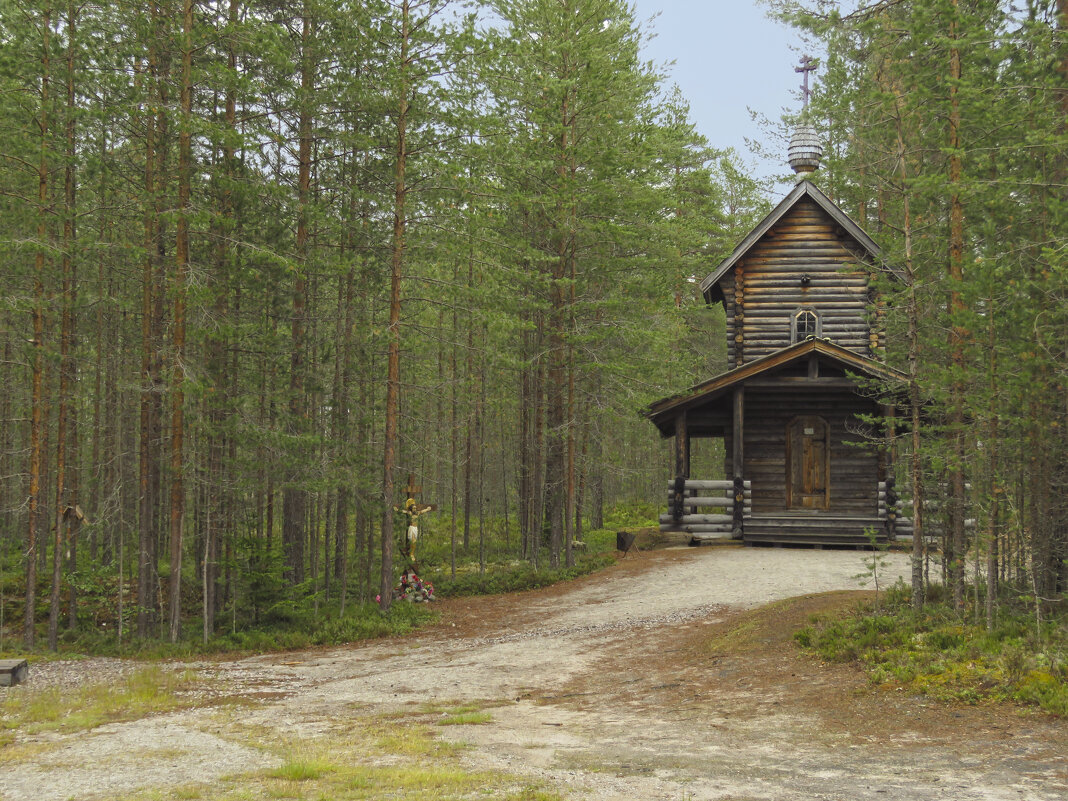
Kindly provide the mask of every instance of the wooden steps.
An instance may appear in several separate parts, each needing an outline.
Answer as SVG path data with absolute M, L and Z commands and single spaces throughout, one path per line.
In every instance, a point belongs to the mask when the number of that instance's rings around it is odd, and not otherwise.
M 840 516 L 824 514 L 784 514 L 753 515 L 745 520 L 743 541 L 747 544 L 767 543 L 772 544 L 863 546 L 870 546 L 870 540 L 866 533 L 867 528 L 875 529 L 877 544 L 888 542 L 884 521 L 876 516 Z

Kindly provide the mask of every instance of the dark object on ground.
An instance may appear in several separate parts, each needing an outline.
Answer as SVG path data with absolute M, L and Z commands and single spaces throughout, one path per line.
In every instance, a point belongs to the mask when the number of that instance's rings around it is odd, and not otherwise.
M 25 681 L 28 675 L 28 662 L 24 659 L 9 659 L 5 660 L 0 660 L 0 686 L 12 686 Z
M 633 547 L 636 535 L 632 532 L 622 531 L 618 531 L 616 537 L 616 549 L 623 552 L 624 556 L 628 553 L 629 550 Z

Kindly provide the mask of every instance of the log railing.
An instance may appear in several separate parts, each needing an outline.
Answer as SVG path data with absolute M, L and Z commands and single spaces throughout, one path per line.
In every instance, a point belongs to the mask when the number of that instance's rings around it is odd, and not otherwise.
M 729 537 L 740 530 L 742 521 L 750 516 L 752 511 L 752 499 L 751 482 L 747 481 L 678 479 L 668 484 L 669 513 L 660 516 L 660 530 L 664 532 L 684 532 L 697 535 Z
M 944 531 L 943 519 L 944 503 L 940 498 L 927 496 L 924 501 L 924 539 L 929 543 L 937 543 L 943 535 Z M 893 498 L 894 503 L 889 510 L 893 516 L 894 532 L 898 540 L 911 538 L 913 534 L 913 513 L 914 501 L 911 497 Z M 966 530 L 974 530 L 977 521 L 973 518 L 966 518 L 964 522 Z M 940 484 L 937 490 L 943 494 L 946 490 L 945 485 Z M 967 482 L 965 486 L 966 491 L 972 491 L 971 483 Z

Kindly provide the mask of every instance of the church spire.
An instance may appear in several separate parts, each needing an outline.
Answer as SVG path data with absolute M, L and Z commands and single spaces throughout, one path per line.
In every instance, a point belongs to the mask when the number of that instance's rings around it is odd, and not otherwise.
M 795 71 L 804 75 L 802 87 L 803 107 L 801 117 L 791 139 L 788 152 L 788 162 L 798 176 L 797 181 L 803 180 L 818 168 L 823 152 L 816 129 L 808 122 L 808 105 L 811 92 L 809 85 L 809 73 L 816 69 L 816 61 L 806 54 L 802 58 L 800 67 L 795 67 Z

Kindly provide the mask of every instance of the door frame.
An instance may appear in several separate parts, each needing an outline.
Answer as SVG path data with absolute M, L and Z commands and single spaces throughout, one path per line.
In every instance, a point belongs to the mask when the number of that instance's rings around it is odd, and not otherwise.
M 830 486 L 831 482 L 830 463 L 831 454 L 830 431 L 830 425 L 824 417 L 817 415 L 799 415 L 791 419 L 787 424 L 785 433 L 786 447 L 785 477 L 786 497 L 786 508 L 790 511 L 807 509 L 826 510 L 830 508 Z M 802 431 L 806 422 L 816 422 L 823 427 L 823 441 L 824 449 L 823 462 L 824 488 L 822 505 L 814 507 L 805 507 L 795 503 L 794 490 L 794 469 L 795 428 Z M 799 444 L 806 435 L 800 434 L 797 438 Z

